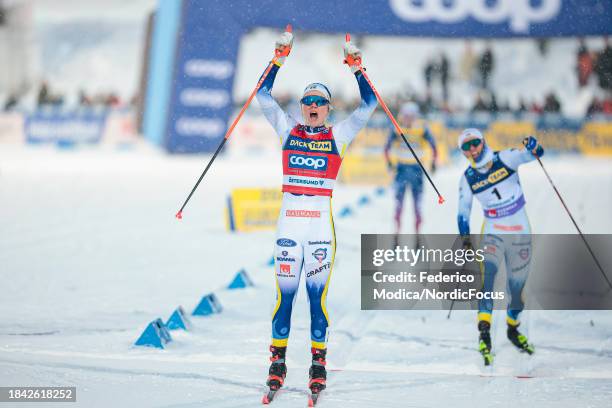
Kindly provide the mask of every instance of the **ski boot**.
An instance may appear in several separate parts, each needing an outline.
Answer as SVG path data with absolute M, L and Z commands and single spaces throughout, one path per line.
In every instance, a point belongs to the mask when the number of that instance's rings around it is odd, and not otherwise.
M 283 385 L 287 370 L 285 362 L 286 347 L 280 347 L 270 346 L 270 350 L 272 354 L 270 358 L 271 364 L 269 370 L 269 375 L 266 383 L 270 390 L 264 396 L 262 402 L 265 404 L 269 404 L 273 399 L 275 395 Z
M 493 356 L 491 352 L 492 349 L 490 333 L 490 323 L 486 321 L 482 320 L 478 323 L 478 329 L 480 333 L 479 338 L 479 351 L 484 359 L 484 365 L 487 366 L 491 365 L 493 361 Z
M 325 367 L 326 363 L 326 349 L 321 349 L 311 348 L 312 356 L 312 364 L 309 371 L 309 387 L 311 391 L 311 394 L 309 402 L 309 406 L 314 406 L 316 403 L 320 392 L 326 388 L 326 379 L 327 375 Z
M 526 352 L 527 354 L 531 355 L 535 352 L 533 345 L 529 344 L 529 343 L 525 335 L 521 334 L 518 330 L 518 325 L 512 325 L 508 324 L 507 335 L 508 339 L 522 352 Z

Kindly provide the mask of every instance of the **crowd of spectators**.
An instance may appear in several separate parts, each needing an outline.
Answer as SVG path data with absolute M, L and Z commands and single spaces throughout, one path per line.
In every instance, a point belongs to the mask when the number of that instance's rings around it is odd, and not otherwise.
M 452 61 L 445 52 L 439 51 L 426 60 L 423 67 L 425 89 L 422 94 L 413 91 L 399 90 L 396 95 L 388 95 L 391 106 L 401 100 L 412 100 L 418 103 L 423 113 L 437 112 L 446 113 L 506 113 L 559 114 L 563 112 L 562 102 L 557 94 L 551 91 L 537 99 L 520 98 L 511 104 L 508 100 L 499 97 L 499 92 L 492 87 L 491 79 L 496 67 L 496 60 L 493 46 L 488 42 L 480 53 L 475 52 L 471 42 L 468 39 L 458 60 Z M 575 70 L 579 88 L 596 87 L 597 91 L 592 98 L 585 113 L 586 117 L 597 115 L 612 115 L 612 47 L 609 40 L 606 36 L 601 49 L 590 49 L 583 38 L 578 39 Z M 76 102 L 77 107 L 88 108 L 114 108 L 135 105 L 136 97 L 124 102 L 115 92 L 89 93 L 82 88 L 70 103 L 72 108 Z M 54 91 L 47 80 L 43 80 L 35 93 L 35 107 L 57 106 L 62 107 L 66 105 L 66 96 Z M 460 81 L 474 90 L 476 94 L 470 106 L 458 106 L 449 104 L 450 81 Z M 13 93 L 7 96 L 2 105 L 4 111 L 16 110 L 19 106 L 24 93 L 18 94 Z M 334 108 L 340 111 L 351 109 L 358 101 L 344 99 L 337 95 L 334 99 Z M 541 55 L 547 55 L 549 45 L 547 39 L 541 39 L 536 42 Z M 282 105 L 291 105 L 295 98 L 289 95 L 276 95 Z M 457 64 L 455 71 L 451 70 L 451 64 Z
M 551 91 L 540 97 L 542 99 L 528 101 L 523 98 L 511 105 L 508 101 L 499 101 L 491 83 L 491 77 L 495 70 L 496 61 L 492 45 L 488 42 L 480 55 L 474 51 L 471 41 L 468 40 L 457 63 L 456 76 L 451 75 L 450 70 L 452 63 L 444 52 L 439 52 L 426 61 L 423 71 L 424 80 L 426 87 L 424 95 L 410 95 L 408 99 L 417 100 L 424 112 L 468 112 L 477 113 L 488 112 L 493 114 L 502 112 L 544 114 L 559 114 L 563 112 L 561 100 L 555 92 Z M 612 114 L 612 49 L 609 39 L 605 36 L 603 47 L 598 50 L 589 50 L 584 39 L 580 37 L 576 58 L 576 69 L 579 88 L 585 87 L 592 79 L 597 85 L 596 93 L 584 115 L 588 117 L 597 114 Z M 460 81 L 478 90 L 472 106 L 449 106 L 449 81 Z M 538 52 L 544 57 L 549 53 L 549 39 L 536 39 Z M 433 92 L 438 81 L 442 92 L 439 97 Z
M 587 109 L 586 114 L 587 118 L 597 114 L 612 115 L 612 48 L 609 38 L 605 36 L 603 48 L 596 50 L 590 50 L 583 38 L 579 39 L 579 45 L 576 54 L 576 72 L 578 83 L 581 88 L 586 87 L 593 78 L 601 91 L 601 95 L 595 95 L 592 99 Z
M 92 94 L 88 94 L 85 90 L 81 89 L 78 93 L 76 100 L 76 108 L 107 108 L 105 109 L 118 108 L 135 104 L 136 96 L 128 101 L 124 101 L 114 92 L 103 92 Z M 35 95 L 35 103 L 36 108 L 53 107 L 64 107 L 67 103 L 65 95 L 53 91 L 47 80 L 42 80 Z M 6 112 L 18 109 L 27 92 L 13 93 L 8 95 L 2 106 L 2 110 Z M 75 107 L 73 103 L 70 107 Z

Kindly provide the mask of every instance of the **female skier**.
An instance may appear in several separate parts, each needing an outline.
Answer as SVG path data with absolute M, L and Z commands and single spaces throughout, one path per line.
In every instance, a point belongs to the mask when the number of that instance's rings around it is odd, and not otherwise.
M 284 32 L 276 43 L 273 66 L 257 93 L 257 98 L 266 117 L 280 138 L 282 149 L 283 183 L 283 202 L 278 222 L 275 250 L 275 269 L 277 288 L 277 298 L 272 319 L 271 363 L 267 384 L 271 390 L 264 398 L 264 403 L 268 403 L 283 384 L 286 374 L 285 356 L 290 329 L 292 307 L 302 271 L 304 271 L 311 316 L 311 343 L 312 363 L 309 373 L 309 386 L 314 398 L 326 386 L 326 345 L 329 322 L 326 300 L 335 253 L 336 244 L 331 207 L 331 198 L 336 178 L 346 149 L 356 135 L 366 124 L 377 105 L 375 94 L 361 73 L 361 52 L 353 43 L 347 42 L 344 47 L 344 61 L 355 75 L 361 96 L 360 106 L 347 118 L 333 126 L 329 126 L 325 123 L 330 111 L 331 93 L 328 87 L 321 83 L 312 83 L 305 87 L 301 101 L 302 124 L 285 113 L 270 94 L 277 74 L 291 50 L 294 36 L 289 32 Z

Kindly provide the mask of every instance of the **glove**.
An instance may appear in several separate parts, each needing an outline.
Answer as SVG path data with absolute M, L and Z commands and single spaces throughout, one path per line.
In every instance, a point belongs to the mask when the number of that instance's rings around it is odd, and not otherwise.
M 348 65 L 351 70 L 353 74 L 362 69 L 361 65 L 362 61 L 362 54 L 360 49 L 348 40 L 345 44 L 343 49 L 344 53 L 344 63 Z
M 437 169 L 437 165 L 435 159 L 433 162 L 432 160 L 431 167 L 431 172 L 432 176 L 436 171 Z
M 533 155 L 537 157 L 541 157 L 544 153 L 544 151 L 542 147 L 534 136 L 529 136 L 529 137 L 524 138 L 523 143 L 526 149 L 530 151 Z
M 387 160 L 386 162 L 388 171 L 393 171 L 394 169 L 393 162 L 392 164 L 391 160 Z
M 275 56 L 272 61 L 278 66 L 282 66 L 287 56 L 290 54 L 293 43 L 293 35 L 290 31 L 285 31 L 278 39 L 275 44 Z

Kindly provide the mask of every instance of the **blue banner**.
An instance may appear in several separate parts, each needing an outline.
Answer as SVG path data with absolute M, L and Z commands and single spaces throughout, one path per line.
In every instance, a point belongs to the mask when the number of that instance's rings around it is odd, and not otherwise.
M 162 144 L 171 152 L 209 152 L 215 150 L 226 131 L 233 104 L 232 90 L 238 49 L 241 36 L 250 29 L 261 26 L 283 29 L 290 22 L 296 30 L 332 33 L 350 32 L 355 34 L 459 38 L 463 37 L 484 38 L 583 36 L 612 34 L 612 0 L 345 0 L 341 1 L 317 0 L 302 1 L 296 0 L 214 0 L 202 1 L 194 0 L 160 1 L 152 46 L 153 52 L 150 71 L 145 114 L 145 133 L 148 138 Z
M 73 112 L 62 112 L 41 110 L 26 116 L 24 123 L 24 131 L 27 143 L 90 144 L 97 143 L 101 140 L 106 124 L 106 113 L 93 111 Z
M 596 35 L 612 34 L 612 0 L 369 0 L 365 1 L 357 0 L 331 1 L 324 0 L 302 1 L 258 1 L 256 8 L 253 1 L 240 1 L 232 0 L 222 4 L 231 4 L 232 18 L 238 20 L 244 27 L 265 26 L 282 28 L 290 21 L 296 29 L 323 32 L 351 32 L 361 34 L 436 37 L 481 37 L 485 38 L 542 36 L 547 37 Z M 221 19 L 217 22 L 221 26 L 226 22 Z
M 235 73 L 235 67 L 240 41 L 244 28 L 232 17 L 235 11 L 224 2 L 209 2 L 203 3 L 196 0 L 184 0 L 182 20 L 175 65 L 174 84 L 166 133 L 166 148 L 171 152 L 197 152 L 214 150 L 224 136 L 233 105 L 232 89 Z

